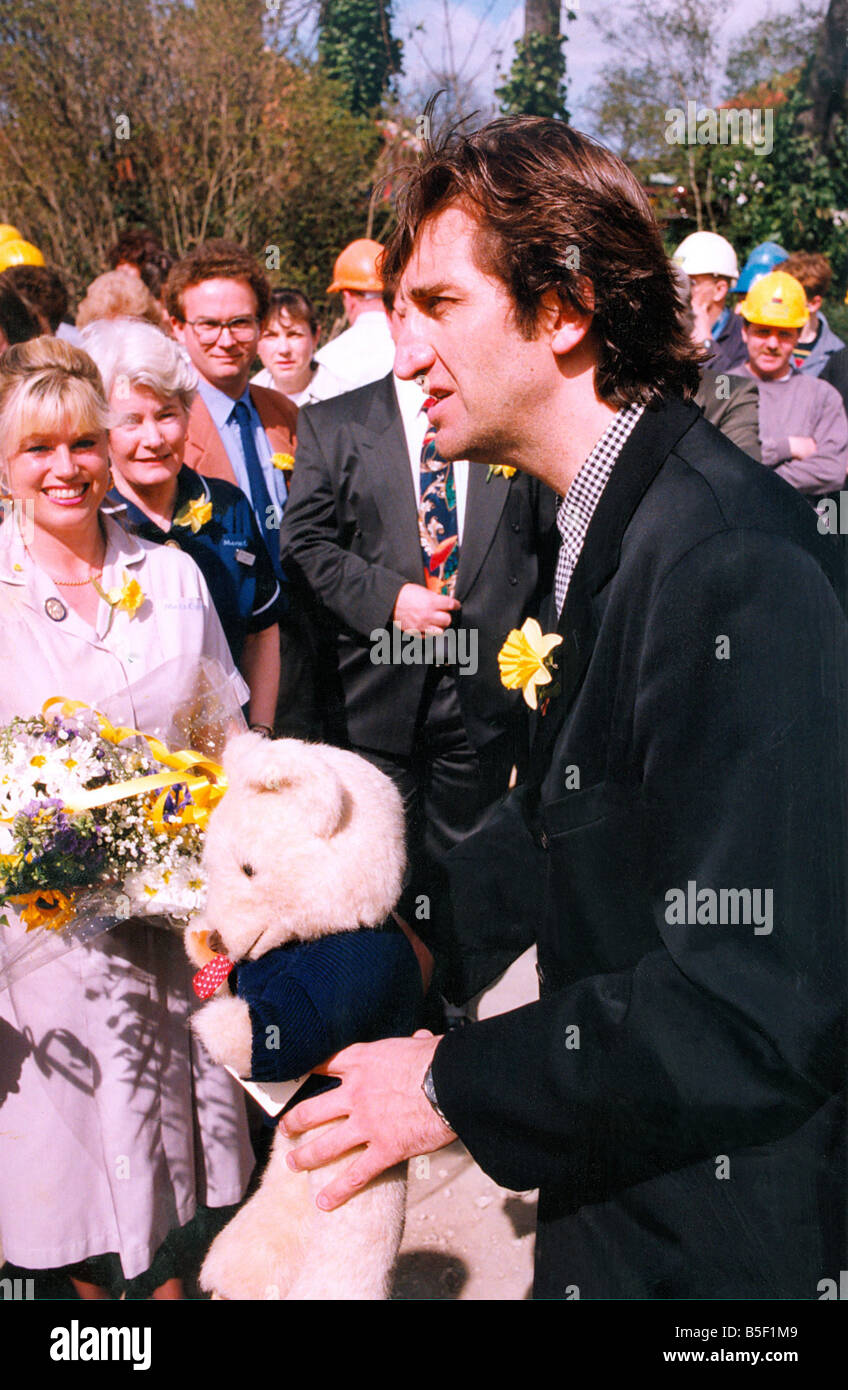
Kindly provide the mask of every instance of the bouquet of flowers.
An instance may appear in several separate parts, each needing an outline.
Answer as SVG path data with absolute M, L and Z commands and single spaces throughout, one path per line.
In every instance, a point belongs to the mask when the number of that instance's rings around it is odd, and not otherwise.
M 172 752 L 159 738 L 111 723 L 104 714 L 77 703 L 58 699 L 48 701 L 39 715 L 15 718 L 0 728 L 0 929 L 12 926 L 3 905 L 14 904 L 26 931 L 0 931 L 0 988 L 7 985 L 53 957 L 130 917 L 154 917 L 181 930 L 188 916 L 205 904 L 205 884 L 200 862 L 205 824 L 224 789 L 222 768 L 209 756 L 188 748 Z

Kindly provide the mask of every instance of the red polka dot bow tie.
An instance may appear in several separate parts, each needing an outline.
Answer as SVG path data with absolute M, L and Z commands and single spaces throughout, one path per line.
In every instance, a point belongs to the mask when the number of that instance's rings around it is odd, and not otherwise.
M 195 993 L 201 1000 L 206 1000 L 212 997 L 234 967 L 234 963 L 227 956 L 220 954 L 207 964 L 193 976 L 192 985 Z

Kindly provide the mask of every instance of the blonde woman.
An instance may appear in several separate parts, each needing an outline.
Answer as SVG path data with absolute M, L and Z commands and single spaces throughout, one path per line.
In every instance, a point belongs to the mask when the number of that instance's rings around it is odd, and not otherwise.
M 169 1230 L 190 1220 L 198 1203 L 224 1207 L 241 1199 L 252 1165 L 242 1101 L 227 1076 L 212 1069 L 196 1051 L 189 1031 L 189 973 L 179 937 L 148 921 L 130 921 L 0 992 L 0 1015 L 18 1073 L 0 1091 L 0 1237 L 7 1259 L 30 1270 L 68 1267 L 80 1297 L 108 1296 L 85 1262 L 115 1252 L 127 1280 L 146 1272 Z M 100 510 L 110 483 L 107 450 L 107 406 L 98 370 L 86 354 L 59 339 L 41 337 L 9 349 L 0 362 L 0 465 L 15 507 L 0 529 L 0 720 L 35 713 L 50 696 L 61 695 L 96 706 L 107 704 L 112 717 L 149 733 L 168 726 L 169 700 L 181 698 L 177 681 L 164 696 L 140 679 L 165 662 L 187 673 L 203 656 L 219 661 L 240 703 L 248 692 L 235 668 L 200 570 L 183 552 L 132 537 Z M 134 613 L 111 607 L 102 594 L 136 580 L 144 600 Z M 176 1270 L 153 1296 L 178 1299 L 184 1293 Z M 10 910 L 8 932 L 21 931 Z
M 95 321 L 127 317 L 140 319 L 149 322 L 164 332 L 169 331 L 167 321 L 156 300 L 138 276 L 131 270 L 125 268 L 107 272 L 95 278 L 89 285 L 85 296 L 80 303 L 76 316 L 76 326 L 79 331 Z

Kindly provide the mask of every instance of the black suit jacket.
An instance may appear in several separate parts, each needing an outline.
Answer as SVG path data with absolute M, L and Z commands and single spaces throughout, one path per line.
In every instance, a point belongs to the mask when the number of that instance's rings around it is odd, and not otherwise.
M 407 582 L 423 583 L 416 504 L 405 434 L 391 374 L 379 382 L 305 408 L 300 415 L 296 464 L 282 526 L 281 541 L 286 571 L 318 600 L 314 615 L 320 634 L 320 688 L 331 713 L 330 735 L 334 740 L 401 755 L 410 754 L 427 668 L 422 665 L 383 665 L 372 662 L 372 631 L 391 628 L 393 608 L 400 588 Z M 476 748 L 507 729 L 519 710 L 520 694 L 506 691 L 500 682 L 496 656 L 509 630 L 535 611 L 548 582 L 555 530 L 555 495 L 527 475 L 486 477 L 485 466 L 471 464 L 455 594 L 462 606 L 454 626 L 477 631 L 479 672 L 456 677 L 467 735 Z
M 681 400 L 644 414 L 624 447 L 593 518 L 559 624 L 561 696 L 538 721 L 529 781 L 452 854 L 456 917 L 467 964 L 457 995 L 477 989 L 525 946 L 538 940 L 540 1002 L 448 1035 L 435 1052 L 434 1080 L 440 1106 L 482 1167 L 505 1187 L 540 1190 L 536 1294 L 548 1298 L 818 1298 L 817 1282 L 845 1267 L 844 1216 L 835 1151 L 842 1135 L 844 941 L 846 930 L 846 624 L 832 582 L 836 553 L 804 499 L 729 443 Z M 678 911 L 675 890 L 696 893 L 694 920 Z M 772 900 L 753 897 L 747 926 L 743 890 L 768 890 Z M 549 609 L 543 629 L 558 627 Z

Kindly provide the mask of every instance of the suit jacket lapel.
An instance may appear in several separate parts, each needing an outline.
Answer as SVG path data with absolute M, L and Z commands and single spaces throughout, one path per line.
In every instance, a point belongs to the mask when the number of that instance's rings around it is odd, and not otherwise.
M 484 465 L 470 462 L 464 521 L 455 591 L 458 598 L 464 598 L 472 587 L 496 534 L 511 483 L 509 479 L 497 474 L 486 482 L 487 470 Z
M 598 621 L 593 600 L 618 568 L 622 539 L 633 515 L 662 465 L 681 437 L 701 417 L 698 408 L 690 402 L 674 399 L 644 413 L 625 442 L 592 518 L 556 629 L 563 637 L 563 644 L 554 651 L 558 669 L 554 678 L 560 693 L 551 699 L 545 716 L 537 716 L 531 759 L 530 781 L 541 781 L 549 765 L 552 748 L 586 671 L 597 637 Z M 556 616 L 553 599 L 546 611 L 550 622 Z M 555 630 L 542 622 L 543 632 Z
M 405 433 L 391 375 L 378 384 L 383 390 L 375 391 L 370 412 L 365 423 L 352 423 L 351 431 L 357 451 L 373 483 L 374 496 L 383 521 L 384 529 L 390 548 L 385 562 L 410 577 L 411 582 L 423 580 L 423 561 L 417 526 L 417 509 Z
M 230 460 L 206 405 L 198 393 L 192 403 L 190 414 L 188 436 L 186 442 L 184 461 L 187 466 L 206 476 L 222 479 L 238 485 Z
M 251 399 L 263 425 L 272 453 L 282 453 L 295 454 L 296 439 L 293 433 L 294 426 L 283 417 L 283 411 L 287 404 L 293 421 L 297 416 L 297 408 L 279 393 L 273 393 L 268 389 L 262 390 L 251 387 Z M 273 394 L 280 397 L 278 402 L 273 400 Z

